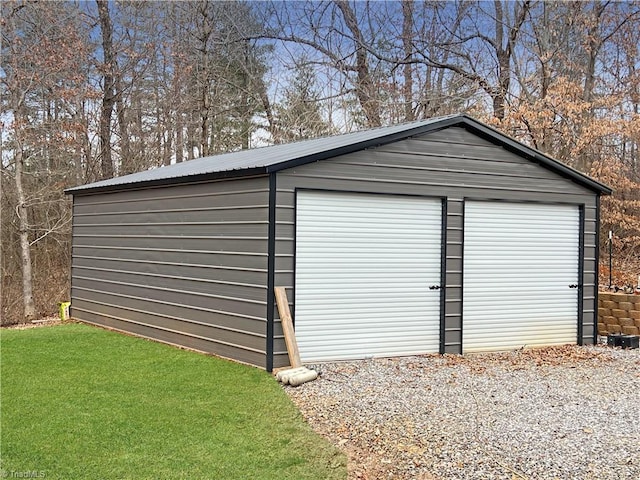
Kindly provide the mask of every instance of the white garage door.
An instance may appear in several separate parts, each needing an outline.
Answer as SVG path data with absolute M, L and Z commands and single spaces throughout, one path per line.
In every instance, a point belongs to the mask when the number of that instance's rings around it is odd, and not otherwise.
M 463 348 L 464 352 L 499 350 L 506 350 L 526 346 L 577 343 L 579 239 L 579 212 L 577 207 L 571 206 L 509 203 L 503 202 L 465 202 L 463 316 Z
M 429 287 L 440 286 L 441 254 L 441 201 L 403 196 L 373 195 L 303 191 L 297 194 L 296 239 L 295 329 L 302 360 L 306 362 L 366 358 L 372 356 L 395 356 L 439 351 L 440 291 Z

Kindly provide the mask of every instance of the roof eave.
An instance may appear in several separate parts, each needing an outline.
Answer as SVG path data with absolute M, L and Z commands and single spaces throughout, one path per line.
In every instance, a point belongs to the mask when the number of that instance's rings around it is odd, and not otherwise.
M 255 167 L 251 168 L 206 173 L 187 176 L 162 178 L 162 179 L 102 186 L 92 187 L 79 186 L 65 189 L 64 193 L 70 195 L 88 195 L 118 191 L 142 189 L 181 184 L 206 182 L 216 180 L 262 176 L 268 173 L 266 167 Z

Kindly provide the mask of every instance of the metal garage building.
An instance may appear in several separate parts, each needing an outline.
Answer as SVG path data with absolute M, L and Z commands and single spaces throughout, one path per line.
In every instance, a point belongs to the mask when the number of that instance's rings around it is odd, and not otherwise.
M 214 156 L 73 188 L 72 316 L 77 319 L 239 360 L 268 369 L 289 364 L 273 294 L 274 286 L 287 286 L 301 354 L 305 362 L 440 352 L 445 353 L 512 349 L 520 346 L 595 342 L 596 328 L 599 197 L 611 189 L 469 117 L 460 115 L 295 143 Z

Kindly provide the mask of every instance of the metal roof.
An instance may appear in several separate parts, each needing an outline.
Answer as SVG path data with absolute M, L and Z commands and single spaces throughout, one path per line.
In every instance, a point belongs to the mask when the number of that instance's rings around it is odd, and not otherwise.
M 228 153 L 205 157 L 66 189 L 66 193 L 76 194 L 91 193 L 188 182 L 208 179 L 266 174 L 320 160 L 397 141 L 406 138 L 453 126 L 466 128 L 476 134 L 545 166 L 599 193 L 609 194 L 613 191 L 608 187 L 552 158 L 515 140 L 476 120 L 465 115 L 452 115 L 427 120 L 371 129 L 352 133 L 295 142 Z

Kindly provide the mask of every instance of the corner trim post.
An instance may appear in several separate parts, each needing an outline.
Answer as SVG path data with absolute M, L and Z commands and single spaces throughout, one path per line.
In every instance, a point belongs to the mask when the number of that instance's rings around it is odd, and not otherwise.
M 269 218 L 268 229 L 268 251 L 267 274 L 267 317 L 266 340 L 266 368 L 267 372 L 272 372 L 274 360 L 274 347 L 275 289 L 275 259 L 276 225 L 276 172 L 269 174 L 269 197 L 268 214 Z

